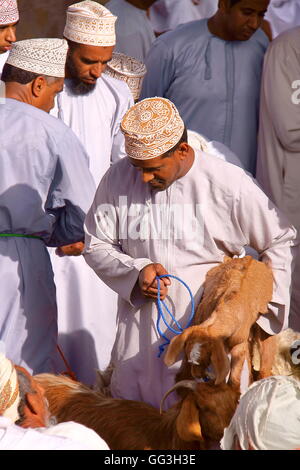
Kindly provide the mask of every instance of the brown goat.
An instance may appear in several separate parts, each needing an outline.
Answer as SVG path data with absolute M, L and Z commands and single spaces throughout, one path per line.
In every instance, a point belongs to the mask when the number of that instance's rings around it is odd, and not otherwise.
M 58 422 L 62 422 L 71 420 L 87 426 L 97 432 L 107 443 L 111 450 L 142 450 L 146 449 L 161 450 L 181 450 L 207 448 L 210 442 L 219 442 L 235 411 L 239 397 L 238 393 L 225 384 L 212 388 L 212 384 L 198 383 L 192 380 L 176 384 L 170 392 L 179 387 L 188 387 L 189 391 L 184 399 L 167 411 L 162 413 L 157 409 L 145 403 L 128 400 L 109 398 L 63 376 L 57 376 L 50 374 L 41 374 L 34 377 L 45 389 L 51 414 L 57 418 Z
M 172 365 L 181 351 L 185 350 L 187 359 L 177 377 L 204 377 L 210 364 L 213 369 L 211 376 L 217 385 L 224 382 L 229 371 L 230 375 L 228 383 L 239 389 L 241 373 L 244 362 L 248 357 L 248 341 L 251 328 L 260 315 L 268 312 L 268 303 L 272 300 L 273 282 L 272 270 L 265 264 L 247 256 L 243 258 L 225 258 L 224 262 L 207 273 L 204 285 L 204 293 L 195 317 L 196 326 L 192 326 L 171 341 L 165 356 L 165 362 L 167 366 Z M 227 353 L 231 353 L 231 361 L 229 362 Z

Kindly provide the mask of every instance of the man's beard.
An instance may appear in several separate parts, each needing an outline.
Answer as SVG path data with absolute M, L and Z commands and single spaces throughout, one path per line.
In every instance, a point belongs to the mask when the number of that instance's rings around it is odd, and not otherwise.
M 73 60 L 69 57 L 67 60 L 67 68 L 69 73 L 71 77 L 65 82 L 67 86 L 71 91 L 73 94 L 78 96 L 81 95 L 86 95 L 90 93 L 95 89 L 96 85 L 96 83 L 87 83 L 83 82 L 78 78 L 76 77 L 77 73 L 72 61 Z
M 90 93 L 95 89 L 96 85 L 96 83 L 90 84 L 92 83 L 87 83 L 83 82 L 79 79 L 75 78 L 71 78 L 67 80 L 66 81 L 66 86 L 70 89 L 73 94 L 78 96 L 81 95 L 86 95 Z

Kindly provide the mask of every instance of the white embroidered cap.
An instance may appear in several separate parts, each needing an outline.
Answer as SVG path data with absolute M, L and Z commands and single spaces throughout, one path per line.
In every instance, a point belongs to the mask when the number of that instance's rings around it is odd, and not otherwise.
M 63 78 L 65 75 L 65 65 L 68 48 L 67 40 L 61 39 L 56 39 L 51 38 L 47 39 L 34 39 L 19 41 L 13 44 L 13 46 L 6 63 L 21 69 L 43 75 L 54 77 Z
M 18 381 L 17 374 L 15 369 L 11 361 L 6 358 L 4 353 L 0 351 L 0 416 L 3 416 L 9 418 L 14 422 L 19 420 L 18 407 L 20 400 Z
M 140 94 L 144 77 L 146 73 L 146 67 L 143 63 L 132 57 L 126 55 L 122 53 L 114 52 L 112 58 L 108 63 L 104 73 L 108 75 L 118 79 L 126 82 L 132 94 L 135 101 L 139 99 Z
M 292 450 L 300 447 L 300 381 L 290 376 L 273 376 L 253 383 L 241 397 L 239 404 L 228 428 L 225 429 L 223 438 L 221 441 L 221 448 L 224 450 L 232 450 L 234 443 L 234 438 L 237 437 L 242 450 L 249 450 L 250 446 L 253 450 Z
M 166 98 L 154 97 L 142 100 L 129 109 L 122 120 L 121 129 L 125 137 L 125 148 L 128 156 L 135 159 L 142 160 L 151 159 L 162 155 L 173 148 L 180 140 L 184 131 L 184 124 L 174 104 Z
M 64 31 L 64 37 L 74 42 L 87 45 L 100 46 L 113 46 L 116 44 L 115 25 L 117 18 L 105 7 L 91 0 L 85 0 L 83 1 L 69 6 L 67 10 L 67 19 Z
M 17 0 L 0 0 L 0 25 L 4 25 L 14 23 L 18 21 L 19 19 L 19 13 L 17 4 Z

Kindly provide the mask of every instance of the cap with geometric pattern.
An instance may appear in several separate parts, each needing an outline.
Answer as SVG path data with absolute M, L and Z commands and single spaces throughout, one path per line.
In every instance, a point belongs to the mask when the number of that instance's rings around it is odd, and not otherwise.
M 54 77 L 63 78 L 65 75 L 65 66 L 68 47 L 67 41 L 63 39 L 49 38 L 45 38 L 41 39 L 34 39 L 19 41 L 13 44 L 12 49 L 6 63 L 21 69 L 43 75 Z
M 132 94 L 135 101 L 139 99 L 140 94 L 144 77 L 146 73 L 146 67 L 143 63 L 132 57 L 126 55 L 122 53 L 114 52 L 111 59 L 108 63 L 104 73 L 115 78 L 126 82 Z
M 91 0 L 86 0 L 69 6 L 67 10 L 67 19 L 64 31 L 64 37 L 76 43 L 95 46 L 113 46 L 116 44 L 115 25 L 117 18 L 105 7 Z
M 15 23 L 19 21 L 19 14 L 17 2 L 16 0 L 0 0 L 0 25 L 3 25 Z
M 121 123 L 121 129 L 125 137 L 125 147 L 127 155 L 132 158 L 140 160 L 148 160 L 162 155 L 173 148 L 180 140 L 183 134 L 185 126 L 174 104 L 166 98 L 155 97 L 145 99 L 139 102 L 129 109 L 125 115 Z

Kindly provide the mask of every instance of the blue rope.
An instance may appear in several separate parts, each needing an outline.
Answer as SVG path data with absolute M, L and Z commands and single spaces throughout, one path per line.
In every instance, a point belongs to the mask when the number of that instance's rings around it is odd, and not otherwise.
M 192 293 L 188 285 L 178 277 L 171 275 L 162 275 L 156 277 L 158 283 L 157 304 L 158 312 L 157 325 L 156 323 L 158 333 L 166 342 L 159 346 L 159 352 L 157 357 L 160 357 L 163 352 L 165 348 L 170 342 L 169 338 L 163 333 L 160 327 L 160 320 L 162 319 L 168 330 L 177 335 L 181 334 L 184 330 L 190 326 L 193 319 L 195 313 L 195 309 L 194 300 Z M 166 303 L 160 299 L 160 285 L 159 280 L 166 277 L 175 279 L 182 283 L 185 286 L 189 293 L 191 298 L 191 313 L 186 326 L 182 327 L 177 321 L 174 316 L 170 311 Z M 163 306 L 175 324 L 177 329 L 173 328 L 168 322 L 165 317 L 162 306 Z

